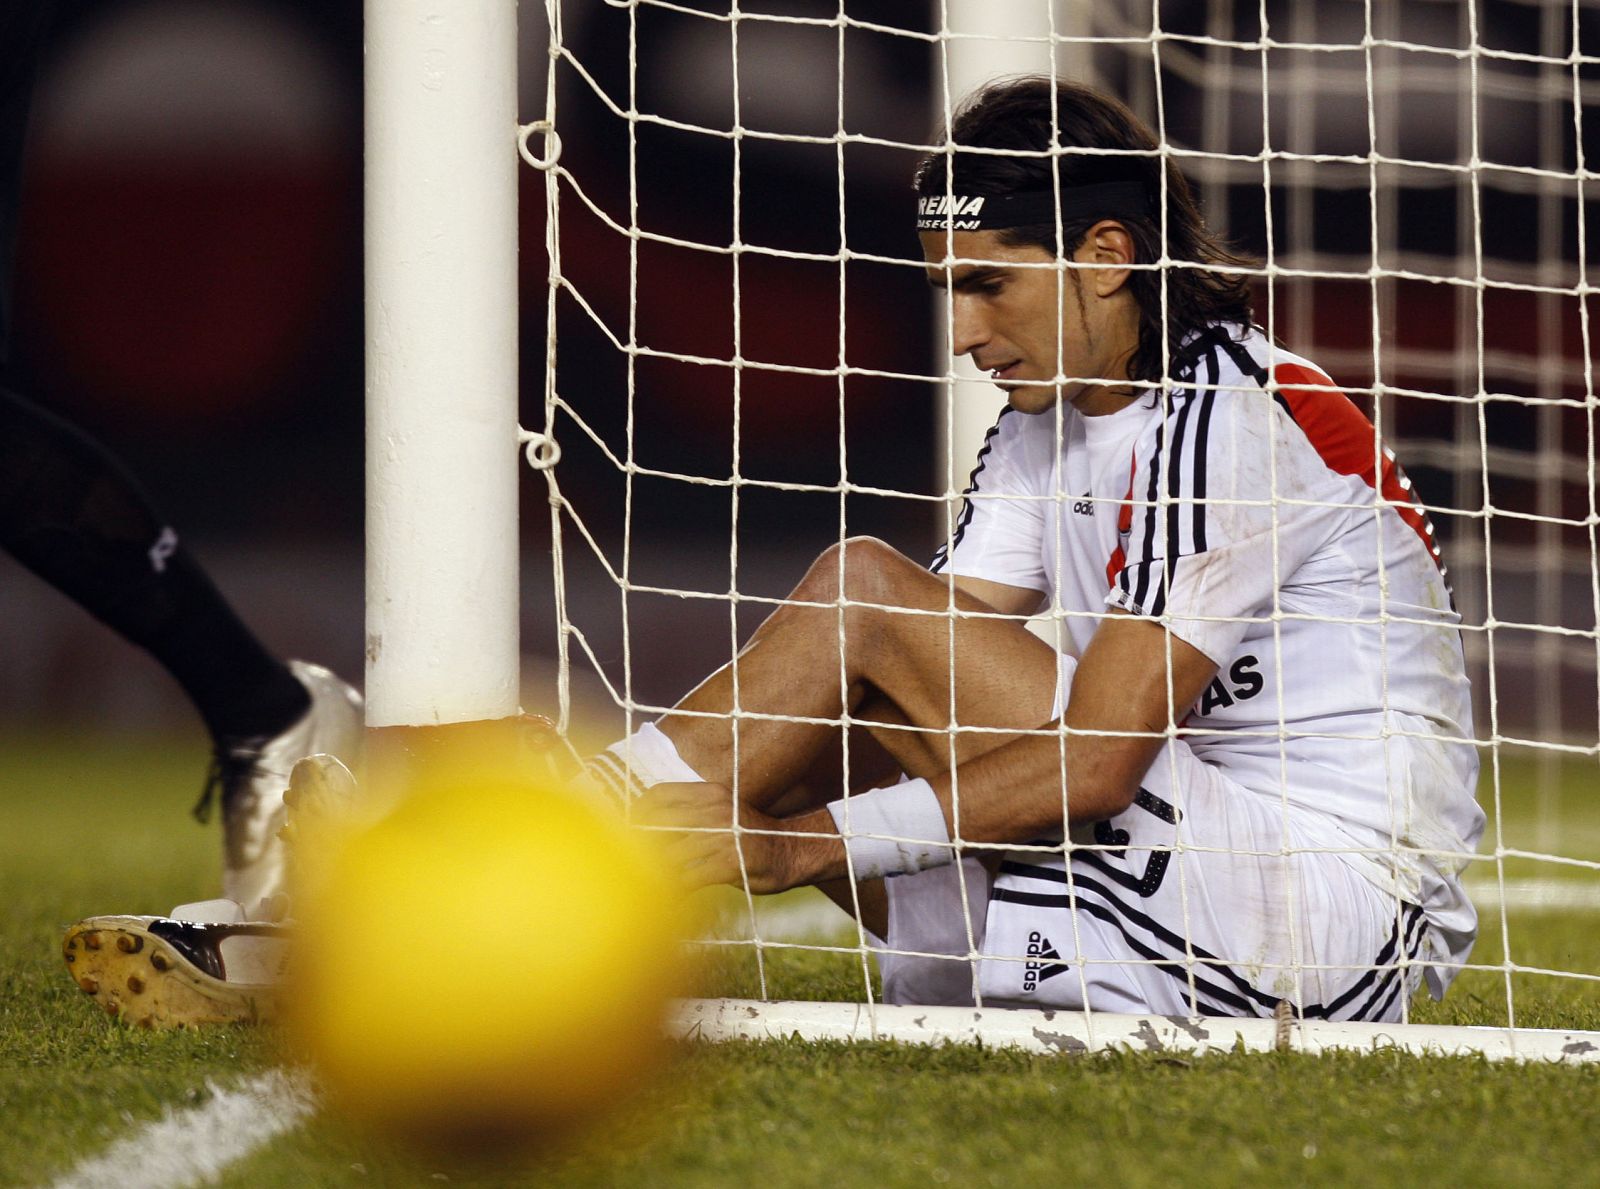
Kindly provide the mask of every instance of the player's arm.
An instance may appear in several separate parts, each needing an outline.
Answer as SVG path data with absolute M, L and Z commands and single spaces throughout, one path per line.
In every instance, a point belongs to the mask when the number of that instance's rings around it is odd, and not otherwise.
M 960 837 L 973 842 L 1019 841 L 1062 827 L 1061 776 L 1065 768 L 1067 824 L 1103 820 L 1130 807 L 1144 776 L 1175 725 L 1181 722 L 1218 670 L 1215 662 L 1153 620 L 1113 611 L 1096 631 L 1075 673 L 1063 720 L 1068 730 L 1064 743 L 1055 735 L 1026 735 L 960 766 Z M 949 821 L 953 819 L 952 778 L 948 774 L 932 782 Z
M 971 843 L 1019 843 L 1061 829 L 1064 825 L 1113 817 L 1132 804 L 1144 774 L 1167 739 L 1171 724 L 1181 721 L 1218 669 L 1214 662 L 1154 621 L 1114 611 L 1096 632 L 1077 669 L 1064 718 L 1070 733 L 1025 735 L 959 766 L 956 781 L 948 773 L 930 780 L 950 836 Z M 747 830 L 742 845 L 742 869 L 728 869 L 728 849 L 704 834 L 685 838 L 680 856 L 691 877 L 714 883 L 748 879 L 753 892 L 772 892 L 849 876 L 845 844 L 826 808 L 780 820 L 743 806 L 740 824 Z M 954 793 L 959 784 L 959 814 Z M 1063 765 L 1066 795 L 1063 814 Z
M 1144 775 L 1169 736 L 1170 726 L 1182 720 L 1218 670 L 1214 662 L 1156 622 L 1114 611 L 1095 633 L 1076 671 L 1064 717 L 1068 732 L 1064 740 L 1055 733 L 1026 735 L 960 765 L 954 778 L 947 773 L 930 780 L 953 838 L 976 843 L 1021 842 L 1063 828 L 1062 772 L 1065 767 L 1066 824 L 1102 820 L 1122 812 L 1132 804 Z M 801 837 L 793 844 L 799 869 L 790 887 L 845 874 L 843 840 Z M 798 831 L 821 834 L 833 829 L 831 816 L 824 810 L 789 822 Z M 961 790 L 958 816 L 955 788 Z

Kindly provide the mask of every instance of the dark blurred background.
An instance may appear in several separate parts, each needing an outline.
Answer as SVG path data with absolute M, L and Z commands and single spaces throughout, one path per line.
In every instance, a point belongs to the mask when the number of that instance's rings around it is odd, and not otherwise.
M 580 694 L 663 702 L 728 650 L 817 551 L 846 531 L 881 534 L 915 555 L 942 539 L 939 407 L 931 304 L 908 225 L 910 172 L 929 130 L 942 71 L 933 4 L 847 0 L 842 31 L 833 0 L 745 2 L 736 26 L 725 3 L 620 7 L 591 0 L 563 5 L 564 58 L 556 66 L 564 168 L 559 231 L 565 288 L 557 301 L 560 487 L 596 548 L 567 520 L 563 533 Z M 1057 52 L 1057 69 L 1107 86 L 1198 158 L 1182 157 L 1216 223 L 1275 270 L 1261 285 L 1257 318 L 1347 386 L 1384 386 L 1376 410 L 1444 536 L 1481 692 L 1494 664 L 1502 730 L 1596 742 L 1593 354 L 1579 290 L 1595 235 L 1574 171 L 1596 158 L 1594 91 L 1600 9 L 1552 0 L 1380 0 L 1369 7 L 1344 0 L 1242 6 L 1211 0 L 1056 5 Z M 38 90 L 19 255 L 17 348 L 28 387 L 123 455 L 270 644 L 359 675 L 362 632 L 361 16 L 353 0 L 69 0 Z M 0 722 L 144 729 L 188 721 L 164 674 L 0 557 Z M 545 482 L 526 475 L 523 627 L 530 709 L 549 709 L 556 637 Z M 541 426 L 546 322 L 545 177 L 523 171 L 523 424 Z M 547 35 L 543 5 L 522 8 L 523 119 L 544 115 Z
M 120 456 L 269 644 L 359 673 L 362 503 L 361 27 L 358 3 L 63 0 L 59 25 L 36 88 L 21 215 L 14 338 L 19 388 L 78 422 Z M 37 728 L 148 728 L 191 723 L 185 702 L 163 671 L 12 562 L 0 556 L 0 719 Z

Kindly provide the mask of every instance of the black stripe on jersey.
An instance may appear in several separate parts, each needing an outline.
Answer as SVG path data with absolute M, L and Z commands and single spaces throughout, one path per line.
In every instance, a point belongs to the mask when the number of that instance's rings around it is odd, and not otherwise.
M 1223 347 L 1237 367 L 1265 390 L 1270 386 L 1270 376 L 1262 365 L 1255 360 L 1243 345 L 1225 338 L 1221 341 Z M 1298 422 L 1288 401 L 1279 390 L 1272 390 L 1273 400 L 1294 425 L 1298 426 Z
M 1218 345 L 1228 341 L 1225 331 L 1211 326 L 1189 343 L 1173 361 L 1171 376 L 1173 386 L 1191 386 L 1182 391 L 1172 391 L 1171 403 L 1157 429 L 1156 441 L 1150 457 L 1150 480 L 1146 496 L 1145 529 L 1141 560 L 1126 564 L 1119 578 L 1119 588 L 1152 617 L 1162 614 L 1174 577 L 1175 566 L 1184 554 L 1180 533 L 1184 482 L 1190 482 L 1191 524 L 1191 551 L 1196 554 L 1206 549 L 1205 516 L 1206 454 L 1210 418 L 1220 371 L 1216 353 Z M 1154 559 L 1156 516 L 1163 466 L 1169 498 L 1162 577 L 1147 606 Z M 1193 451 L 1192 476 L 1186 475 L 1182 453 L 1194 404 L 1199 404 Z M 1208 387 L 1202 392 L 1193 387 L 1202 364 L 1207 368 Z M 1136 586 L 1128 571 L 1138 568 Z M 1169 422 L 1172 426 L 1172 438 L 1169 444 L 1166 437 Z
M 1111 864 L 1104 854 L 1098 851 L 1084 850 L 1075 853 L 1074 857 L 1085 860 L 1100 873 L 1112 879 L 1124 888 L 1137 893 L 1143 898 L 1153 893 L 1153 889 L 1141 891 L 1144 881 L 1140 878 Z M 1170 856 L 1175 848 L 1171 846 L 1155 847 L 1135 847 L 1130 845 L 1130 849 L 1149 851 L 1153 859 L 1157 855 Z M 1164 865 L 1167 860 L 1163 859 L 1159 861 Z
M 1215 339 L 1216 345 L 1221 347 L 1229 356 L 1231 360 L 1242 373 L 1249 376 L 1259 385 L 1264 388 L 1268 385 L 1269 376 L 1266 370 L 1249 352 L 1242 343 L 1236 341 L 1224 333 L 1219 333 Z
M 975 502 L 970 497 L 977 491 L 979 474 L 985 469 L 985 459 L 992 449 L 992 442 L 997 433 L 1004 418 L 1015 410 L 1009 406 L 1002 410 L 993 426 L 987 431 L 975 461 L 975 465 L 969 476 L 968 485 L 965 490 L 962 508 L 950 540 L 938 548 L 929 566 L 930 572 L 939 573 L 948 562 L 949 554 L 961 541 L 974 513 Z
M 1389 981 L 1391 985 L 1388 993 L 1380 1003 L 1367 1015 L 1359 1015 L 1351 1018 L 1358 1019 L 1365 1019 L 1373 1021 L 1381 1021 L 1383 1017 L 1391 1008 L 1405 986 L 1405 980 L 1400 976 L 1397 968 Z M 1410 955 L 1415 958 L 1417 954 Z
M 1369 1020 L 1375 1022 L 1381 1022 L 1383 1016 L 1390 1008 L 1405 982 L 1396 974 L 1392 979 L 1388 995 L 1384 999 L 1371 1016 L 1357 1015 L 1350 1017 L 1354 1020 Z
M 1190 414 L 1194 406 L 1194 392 L 1185 393 L 1176 417 L 1168 459 L 1168 476 L 1167 537 L 1163 560 L 1162 585 L 1159 594 L 1163 607 L 1170 594 L 1175 576 L 1175 567 L 1178 560 L 1184 553 L 1181 536 L 1181 522 L 1183 510 L 1181 483 L 1184 475 L 1183 452 Z
M 1157 502 L 1167 420 L 1163 418 L 1158 425 L 1154 447 L 1151 458 L 1145 521 L 1145 534 L 1137 584 L 1133 594 L 1134 602 L 1141 607 L 1146 607 L 1146 598 L 1149 588 L 1150 572 L 1154 562 Z M 1158 590 L 1156 599 L 1147 609 L 1150 615 L 1160 615 L 1164 604 L 1162 592 Z
M 1183 384 L 1192 382 L 1198 373 L 1201 362 L 1209 354 L 1214 354 L 1216 337 L 1222 333 L 1216 326 L 1208 326 L 1188 341 L 1169 362 L 1169 376 L 1174 384 Z
M 1242 373 L 1248 376 L 1261 387 L 1265 389 L 1269 387 L 1270 379 L 1268 372 L 1249 352 L 1242 344 L 1223 335 L 1219 340 L 1219 344 Z M 1275 402 L 1282 410 L 1292 423 L 1299 425 L 1287 400 L 1280 391 L 1274 390 L 1272 394 Z
M 1269 388 L 1269 376 L 1242 345 L 1223 338 L 1223 344 L 1236 364 L 1264 389 Z M 1453 586 L 1448 582 L 1448 571 L 1437 549 L 1437 543 L 1430 528 L 1423 542 L 1439 570 L 1452 611 L 1455 607 Z M 1281 390 L 1273 389 L 1272 394 L 1274 401 L 1288 419 L 1304 434 L 1293 409 Z M 1427 512 L 1414 488 L 1411 492 L 1411 507 L 1425 516 Z M 1375 492 L 1381 493 L 1383 468 L 1381 464 L 1375 466 L 1375 481 L 1371 484 Z
M 1119 587 L 1152 617 L 1163 613 L 1177 563 L 1185 554 L 1180 533 L 1183 503 L 1191 503 L 1194 529 L 1193 541 L 1204 542 L 1204 505 L 1182 495 L 1186 474 L 1182 456 L 1190 419 L 1199 394 L 1192 390 L 1174 394 L 1173 408 L 1157 427 L 1156 441 L 1149 460 L 1150 478 L 1147 491 L 1141 560 L 1126 565 L 1119 579 Z M 1167 479 L 1167 532 L 1163 551 L 1161 575 L 1152 591 L 1151 580 L 1156 563 L 1155 546 L 1158 506 L 1163 472 Z M 1212 392 L 1199 399 L 1204 426 L 1208 434 Z M 1204 483 L 1203 442 L 1196 437 L 1196 463 Z M 1128 578 L 1129 570 L 1138 569 L 1137 580 Z M 1171 440 L 1166 437 L 1169 424 L 1172 428 Z
M 1207 481 L 1207 455 L 1209 444 L 1209 426 L 1215 400 L 1220 371 L 1214 347 L 1206 356 L 1207 388 L 1199 397 L 1200 408 L 1198 416 L 1194 449 L 1194 472 L 1192 482 L 1193 514 L 1193 553 L 1198 554 L 1205 552 L 1208 546 L 1205 532 Z

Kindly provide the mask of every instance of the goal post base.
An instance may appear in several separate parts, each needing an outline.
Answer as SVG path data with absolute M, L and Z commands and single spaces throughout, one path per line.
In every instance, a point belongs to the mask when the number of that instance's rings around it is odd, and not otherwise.
M 735 1040 L 884 1041 L 923 1045 L 968 1044 L 1052 1054 L 1122 1050 L 1197 1056 L 1211 1053 L 1287 1051 L 1317 1054 L 1331 1052 L 1400 1052 L 1423 1056 L 1472 1055 L 1494 1060 L 1600 1063 L 1600 1032 L 1408 1024 L 1217 1018 L 1191 1019 L 1066 1011 L 692 998 L 676 1004 L 668 1025 L 674 1038 L 719 1042 Z
M 389 805 L 418 783 L 434 780 L 457 781 L 468 771 L 477 770 L 534 775 L 548 771 L 548 761 L 562 742 L 547 719 L 535 715 L 519 714 L 510 717 L 424 726 L 368 727 L 364 747 L 363 784 L 369 795 Z

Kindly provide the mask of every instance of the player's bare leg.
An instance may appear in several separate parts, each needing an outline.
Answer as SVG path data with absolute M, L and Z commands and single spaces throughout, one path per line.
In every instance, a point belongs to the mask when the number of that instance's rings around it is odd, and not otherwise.
M 878 540 L 853 538 L 823 553 L 787 600 L 756 632 L 734 660 L 709 677 L 661 719 L 592 759 L 589 771 L 621 797 L 661 783 L 686 789 L 696 781 L 735 790 L 741 806 L 770 818 L 799 816 L 851 791 L 892 782 L 895 770 L 931 778 L 1049 723 L 1058 680 L 1059 655 L 1013 617 L 1003 616 Z M 816 885 L 880 937 L 884 935 L 885 915 L 881 881 Z M 679 792 L 652 807 L 674 819 L 687 807 L 692 818 L 707 806 L 688 807 Z M 846 710 L 853 724 L 848 765 L 840 763 Z M 863 729 L 873 746 L 862 749 Z
M 707 780 L 736 788 L 742 800 L 766 811 L 781 803 L 788 813 L 802 808 L 788 796 L 826 750 L 840 746 L 842 712 L 867 721 L 876 740 L 911 775 L 931 775 L 1006 743 L 1018 732 L 1041 727 L 1050 718 L 1057 678 L 1057 653 L 1013 619 L 1002 617 L 880 541 L 862 538 L 829 549 L 814 563 L 790 599 L 760 627 L 737 657 L 691 692 L 659 724 L 686 763 Z M 817 792 L 837 797 L 837 787 Z

